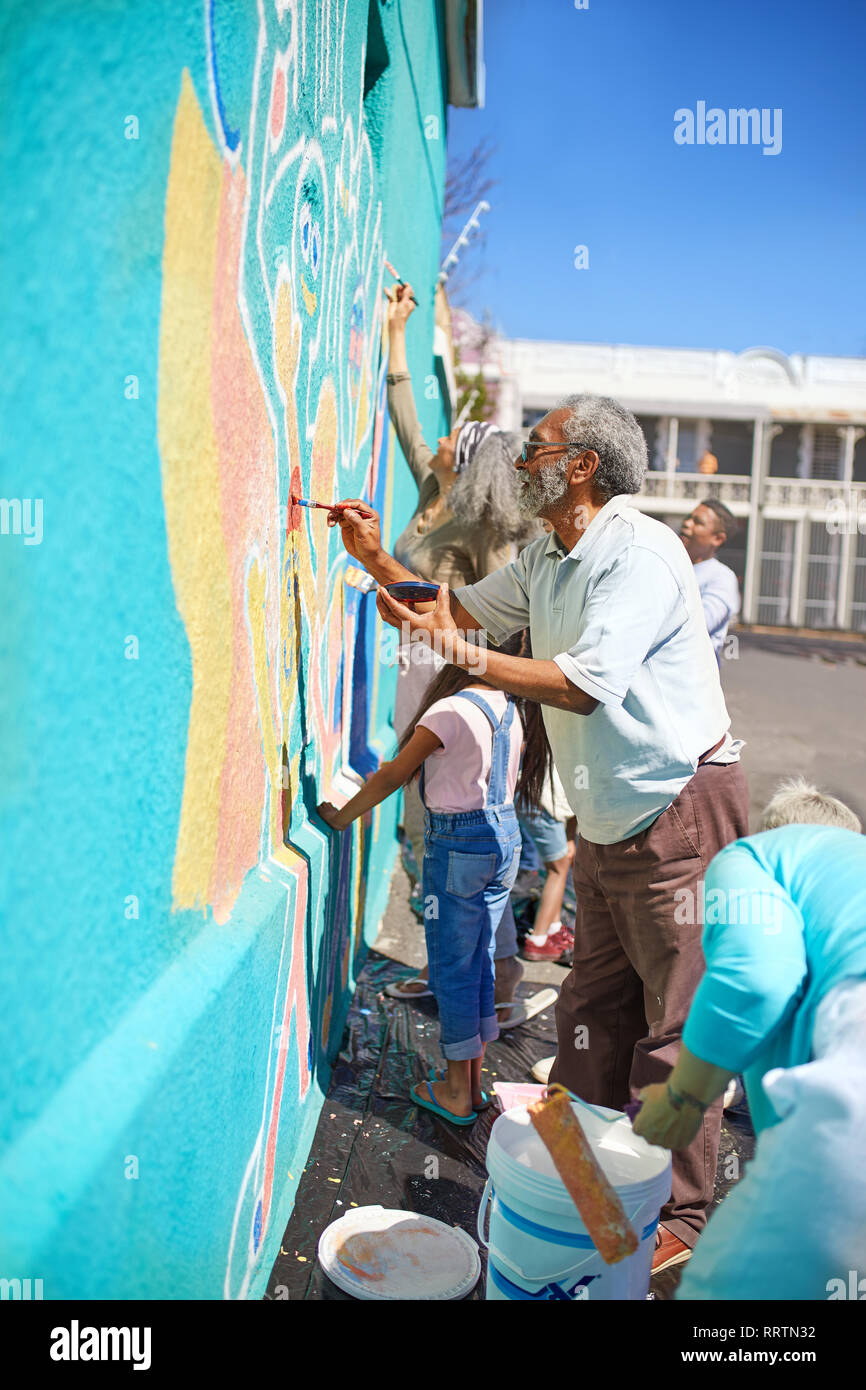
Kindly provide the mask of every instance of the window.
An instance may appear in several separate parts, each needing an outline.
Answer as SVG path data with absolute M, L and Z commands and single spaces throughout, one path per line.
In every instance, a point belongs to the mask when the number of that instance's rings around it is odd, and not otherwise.
M 815 480 L 838 480 L 842 475 L 844 441 L 835 427 L 814 426 L 812 431 L 811 478 Z
M 760 577 L 757 618 L 759 623 L 773 625 L 786 625 L 792 620 L 790 612 L 796 532 L 796 523 L 792 520 L 778 520 L 766 519 L 764 525 L 760 566 Z
M 663 437 L 664 433 L 660 427 L 659 417 L 636 416 L 638 422 L 646 438 L 650 471 L 663 471 L 666 466 Z
M 680 419 L 678 423 L 677 450 L 677 471 L 694 473 L 697 469 L 700 421 Z
M 748 519 L 739 516 L 737 530 L 733 538 L 728 540 L 718 553 L 717 558 L 735 572 L 742 593 L 744 585 L 746 561 L 746 553 L 748 533 Z
M 718 471 L 723 474 L 735 474 L 749 476 L 751 472 L 753 440 L 753 425 L 750 421 L 724 420 L 710 421 L 710 436 L 708 448 L 718 458 Z
M 866 534 L 858 534 L 854 564 L 853 587 L 853 596 L 851 616 L 851 624 L 855 631 L 866 632 Z
M 799 463 L 801 426 L 792 424 L 782 426 L 781 432 L 772 439 L 769 463 L 769 477 L 795 478 L 799 476 Z
M 807 562 L 807 583 L 804 610 L 804 619 L 807 626 L 817 628 L 835 627 L 840 574 L 841 535 L 829 533 L 826 523 L 813 521 L 809 527 L 809 552 Z

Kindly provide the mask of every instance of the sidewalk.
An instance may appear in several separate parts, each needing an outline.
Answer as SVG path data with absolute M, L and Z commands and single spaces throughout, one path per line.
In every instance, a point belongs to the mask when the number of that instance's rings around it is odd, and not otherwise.
M 388 907 L 378 937 L 360 977 L 340 1053 L 289 1224 L 265 1294 L 265 1299 L 342 1300 L 349 1298 L 321 1272 L 316 1259 L 317 1240 L 325 1227 L 353 1205 L 378 1205 L 417 1211 L 462 1228 L 475 1237 L 477 1211 L 486 1178 L 484 1158 L 490 1130 L 499 1112 L 498 1105 L 483 1111 L 474 1127 L 458 1129 L 411 1104 L 408 1088 L 440 1064 L 436 1002 L 430 998 L 405 1003 L 383 996 L 384 986 L 424 963 L 423 931 L 408 908 L 409 882 L 399 861 L 394 870 Z M 532 1063 L 557 1049 L 553 1006 L 525 1025 L 504 1033 L 487 1049 L 485 1082 L 529 1080 Z M 752 1154 L 754 1142 L 749 1121 L 724 1121 L 715 1202 L 733 1185 L 724 1176 L 727 1158 L 736 1153 L 742 1165 Z M 517 998 L 528 996 L 546 985 L 560 986 L 567 972 L 556 965 L 527 963 Z M 682 1270 L 675 1268 L 652 1280 L 654 1297 L 671 1298 Z M 482 1248 L 482 1275 L 470 1299 L 483 1300 L 486 1274 L 485 1253 Z

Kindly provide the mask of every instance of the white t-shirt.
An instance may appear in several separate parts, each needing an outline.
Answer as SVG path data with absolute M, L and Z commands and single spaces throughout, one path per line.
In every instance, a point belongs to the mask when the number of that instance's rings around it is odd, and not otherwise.
M 471 701 L 460 697 L 451 697 L 436 701 L 418 722 L 417 727 L 427 728 L 440 738 L 443 746 L 425 760 L 425 802 L 430 811 L 452 813 L 482 809 L 486 806 L 492 755 L 493 730 L 488 716 Z M 511 722 L 506 802 L 512 802 L 518 777 L 523 730 L 519 714 L 516 707 Z M 498 720 L 505 716 L 507 700 L 505 693 L 487 687 L 476 691 L 490 707 Z
M 717 658 L 725 641 L 729 622 L 740 612 L 740 592 L 736 576 L 730 568 L 714 557 L 697 563 L 693 566 L 698 585 L 709 635 Z

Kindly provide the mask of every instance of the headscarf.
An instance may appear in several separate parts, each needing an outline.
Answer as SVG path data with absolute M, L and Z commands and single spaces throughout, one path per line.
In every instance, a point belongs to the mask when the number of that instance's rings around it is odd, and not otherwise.
M 454 470 L 459 476 L 471 462 L 480 444 L 489 434 L 497 432 L 496 427 L 489 422 L 475 421 L 469 421 L 462 427 L 458 436 L 455 451 Z

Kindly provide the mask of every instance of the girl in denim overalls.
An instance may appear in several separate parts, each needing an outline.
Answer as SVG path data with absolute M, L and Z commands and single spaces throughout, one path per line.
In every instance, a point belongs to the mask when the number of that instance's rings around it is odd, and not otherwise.
M 486 1044 L 498 1036 L 494 998 L 494 938 L 520 864 L 521 834 L 507 780 L 512 744 L 522 727 L 516 705 L 521 704 L 526 730 L 523 762 L 515 792 L 524 804 L 535 804 L 550 762 L 538 705 L 504 696 L 505 711 L 500 717 L 490 703 L 493 692 L 476 674 L 448 665 L 434 679 L 392 762 L 383 765 L 341 811 L 325 803 L 319 811 L 332 827 L 341 829 L 411 779 L 420 768 L 420 795 L 426 811 L 425 852 L 422 872 L 430 985 L 439 1005 L 440 1043 L 447 1065 L 445 1077 L 412 1087 L 414 1102 L 456 1124 L 471 1125 L 486 1098 L 481 1087 L 481 1067 Z M 438 735 L 421 721 L 458 715 L 472 726 L 471 738 L 479 739 L 478 724 L 463 707 L 473 704 L 483 715 L 492 750 L 483 807 L 458 811 L 430 810 L 424 790 L 433 770 L 426 760 L 439 754 L 435 767 L 441 784 L 443 771 L 458 783 L 464 768 Z M 522 649 L 522 634 L 501 645 L 500 650 L 519 656 Z M 499 707 L 504 695 L 496 691 Z

